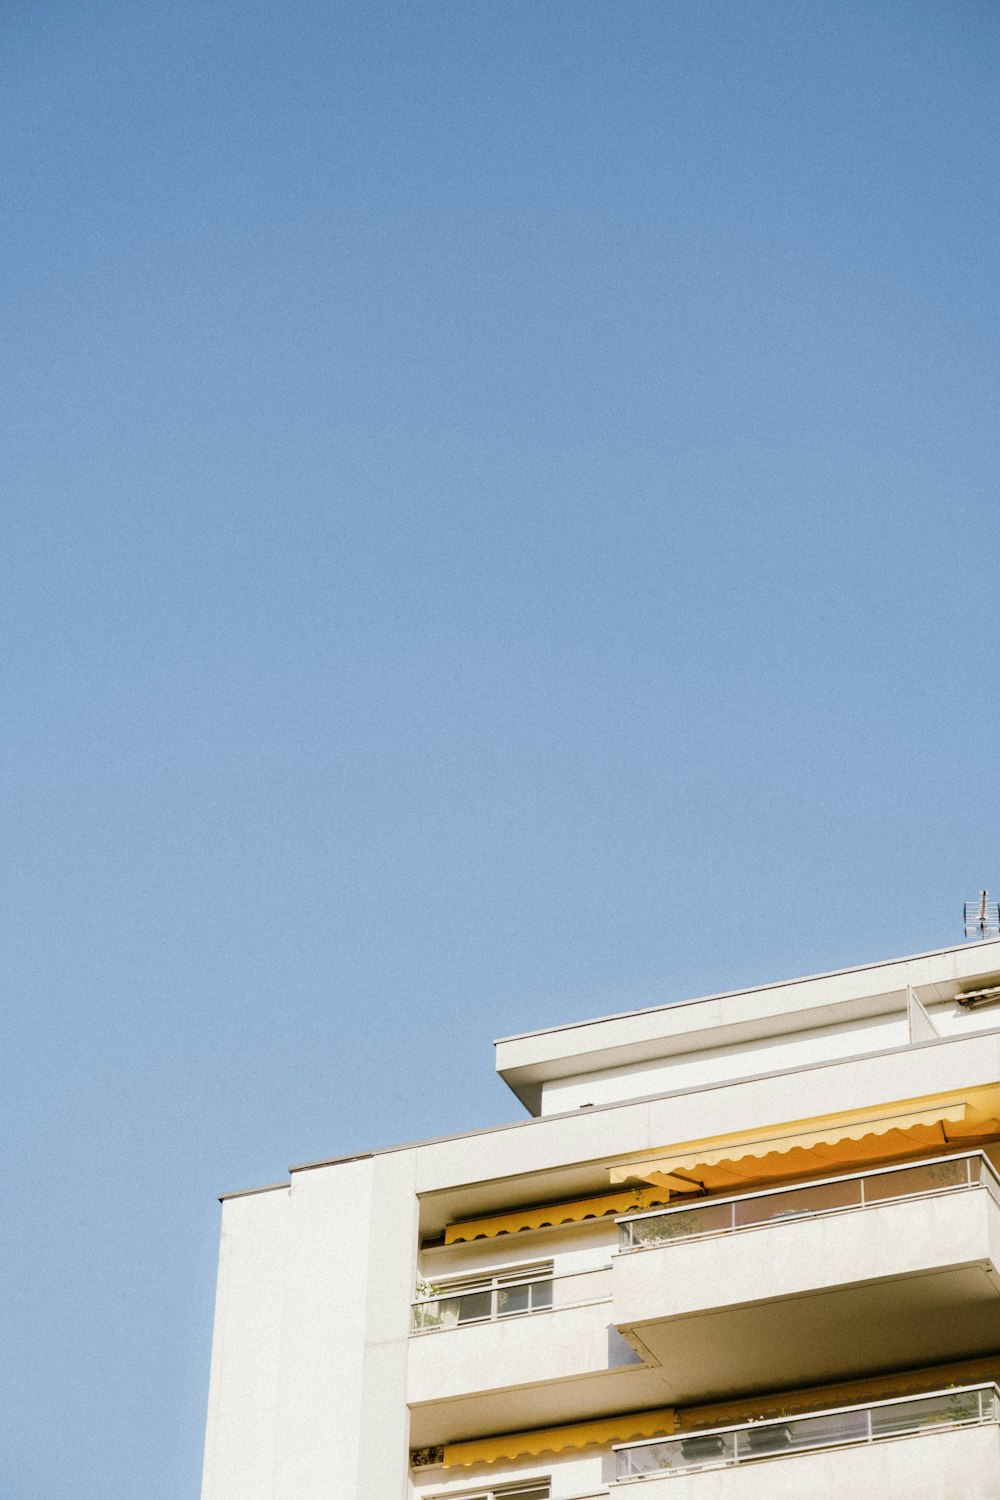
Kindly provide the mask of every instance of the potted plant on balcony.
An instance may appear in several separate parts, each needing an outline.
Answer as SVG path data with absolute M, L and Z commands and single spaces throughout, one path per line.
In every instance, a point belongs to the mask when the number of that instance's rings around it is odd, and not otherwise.
M 413 1307 L 413 1330 L 420 1330 L 442 1326 L 444 1320 L 442 1314 L 440 1302 L 425 1300 L 440 1297 L 440 1288 L 422 1279 L 416 1282 L 416 1301 Z
M 979 1393 L 975 1390 L 953 1390 L 949 1387 L 949 1393 L 939 1408 L 928 1413 L 924 1420 L 927 1425 L 962 1423 L 980 1419 Z

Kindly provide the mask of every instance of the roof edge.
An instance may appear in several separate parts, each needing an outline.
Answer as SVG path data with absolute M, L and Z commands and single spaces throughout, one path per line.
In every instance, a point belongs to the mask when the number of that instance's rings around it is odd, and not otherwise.
M 976 948 L 988 949 L 994 947 L 1000 950 L 1000 939 L 970 940 L 963 943 L 900 957 L 875 960 L 838 969 L 793 977 L 789 979 L 767 982 L 683 1000 L 657 1002 L 657 1004 L 507 1035 L 494 1040 L 494 1048 L 508 1043 L 644 1015 L 769 991 L 774 991 L 793 986 L 862 972 L 866 970 L 888 968 Z
M 376 1148 L 370 1152 L 315 1160 L 289 1167 L 289 1173 L 296 1173 L 344 1164 L 361 1159 L 439 1145 L 507 1131 L 537 1127 L 586 1114 L 591 1115 L 671 1098 L 710 1092 L 747 1084 L 905 1053 L 912 1053 L 932 1048 L 966 1043 L 1000 1035 L 999 1026 L 974 1031 L 964 1035 L 948 1035 L 845 1057 L 826 1058 L 804 1065 L 767 1071 L 734 1079 L 722 1079 L 678 1089 L 668 1090 L 556 1112 L 542 1116 L 525 1118 L 439 1136 L 413 1140 Z

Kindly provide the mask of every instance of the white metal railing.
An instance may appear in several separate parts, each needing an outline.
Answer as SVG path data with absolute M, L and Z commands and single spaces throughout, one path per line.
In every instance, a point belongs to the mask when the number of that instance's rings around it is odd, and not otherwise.
M 618 1219 L 621 1250 L 641 1249 L 783 1221 L 841 1212 L 896 1200 L 985 1186 L 1000 1203 L 1000 1179 L 983 1153 L 978 1151 L 954 1156 L 892 1166 L 722 1198 L 712 1198 Z
M 446 1285 L 435 1289 L 433 1295 L 418 1298 L 412 1305 L 411 1331 L 420 1333 L 477 1323 L 496 1321 L 514 1316 L 608 1300 L 610 1296 L 609 1278 L 611 1265 L 554 1275 L 550 1272 L 509 1279 L 494 1277 L 477 1286 L 466 1283 L 450 1288 Z
M 841 1446 L 850 1446 L 936 1431 L 1000 1422 L 1000 1389 L 992 1383 L 944 1389 L 924 1395 L 837 1408 L 799 1417 L 790 1416 L 615 1446 L 618 1482 L 745 1464 L 784 1455 Z

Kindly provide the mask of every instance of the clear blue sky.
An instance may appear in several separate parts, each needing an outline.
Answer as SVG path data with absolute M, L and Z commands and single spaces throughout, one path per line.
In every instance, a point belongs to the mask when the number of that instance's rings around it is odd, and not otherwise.
M 282 1178 L 289 1163 L 516 1117 L 520 1109 L 491 1075 L 494 1035 L 960 941 L 960 902 L 1000 876 L 996 842 L 999 14 L 986 0 L 469 3 L 9 0 L 2 21 L 2 567 L 4 1286 L 0 1485 L 4 1500 L 189 1500 L 200 1476 L 220 1191 Z

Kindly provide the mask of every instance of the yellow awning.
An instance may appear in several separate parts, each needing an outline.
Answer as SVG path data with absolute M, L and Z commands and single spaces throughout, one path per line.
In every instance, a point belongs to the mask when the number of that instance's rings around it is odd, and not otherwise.
M 769 1182 L 908 1157 L 923 1151 L 988 1139 L 1000 1133 L 1000 1120 L 987 1117 L 966 1099 L 950 1099 L 919 1109 L 886 1106 L 881 1114 L 868 1110 L 863 1117 L 844 1115 L 798 1122 L 796 1128 L 780 1127 L 741 1138 L 712 1138 L 683 1144 L 664 1152 L 609 1169 L 612 1182 L 641 1181 L 672 1193 L 737 1189 L 753 1182 Z
M 668 1195 L 654 1188 L 638 1188 L 573 1201 L 524 1208 L 486 1217 L 456 1222 L 445 1226 L 445 1245 L 545 1227 L 550 1227 L 655 1207 L 665 1202 Z
M 612 1183 L 635 1184 L 631 1188 L 571 1201 L 531 1206 L 449 1224 L 445 1230 L 445 1245 L 573 1223 L 657 1207 L 673 1194 L 740 1189 L 748 1184 L 780 1180 L 890 1161 L 956 1144 L 975 1144 L 1000 1137 L 1000 1086 L 990 1085 L 965 1090 L 962 1097 L 938 1095 L 776 1125 L 767 1130 L 687 1141 L 609 1170 Z
M 556 1427 L 552 1427 L 445 1445 L 443 1463 L 446 1468 L 515 1460 L 524 1457 L 536 1457 L 544 1453 L 584 1448 L 596 1444 L 604 1446 L 670 1434 L 674 1429 L 675 1413 L 672 1407 Z

